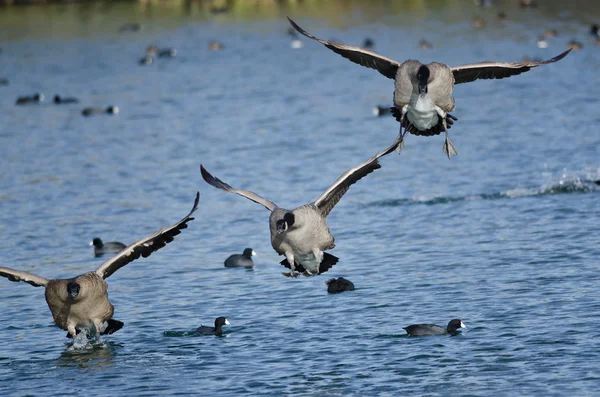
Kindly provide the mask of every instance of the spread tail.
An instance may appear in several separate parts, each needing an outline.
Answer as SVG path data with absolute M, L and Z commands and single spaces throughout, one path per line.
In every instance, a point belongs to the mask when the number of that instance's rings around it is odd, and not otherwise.
M 319 269 L 319 273 L 323 273 L 327 271 L 339 261 L 339 258 L 335 256 L 325 252 L 323 254 L 323 259 L 320 264 Z
M 110 319 L 106 321 L 108 324 L 106 328 L 102 333 L 102 335 L 107 335 L 112 334 L 117 331 L 121 329 L 124 325 L 124 323 L 118 320 Z
M 107 325 L 103 332 L 101 332 L 101 335 L 107 335 L 112 334 L 117 331 L 121 329 L 124 325 L 124 323 L 118 320 L 110 319 L 106 321 Z M 66 338 L 72 338 L 71 334 L 67 332 Z M 82 331 L 80 329 L 76 329 L 76 333 L 78 334 Z M 86 329 L 86 333 L 87 331 L 89 337 L 89 333 Z
M 325 252 L 323 252 L 323 258 L 319 266 L 319 274 L 323 273 L 327 271 L 334 265 L 339 261 L 339 258 L 335 256 Z M 302 273 L 305 272 L 305 268 L 302 265 L 295 261 L 295 271 Z M 285 259 L 280 262 L 280 264 L 286 267 L 291 269 L 289 262 Z

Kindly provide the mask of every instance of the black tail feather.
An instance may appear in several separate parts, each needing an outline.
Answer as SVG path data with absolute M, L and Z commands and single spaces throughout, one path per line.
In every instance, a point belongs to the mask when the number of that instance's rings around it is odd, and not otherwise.
M 103 335 L 107 335 L 112 334 L 117 331 L 121 329 L 124 325 L 124 323 L 118 320 L 110 319 L 108 320 L 107 321 L 107 326 L 105 330 L 100 334 Z M 72 338 L 71 334 L 68 331 L 66 337 L 68 338 Z M 80 329 L 76 329 L 76 334 L 78 335 L 81 331 Z M 86 330 L 87 335 L 89 336 L 89 332 Z
M 295 271 L 302 273 L 305 272 L 305 268 L 300 264 L 297 262 L 295 262 L 294 267 L 295 267 Z M 280 262 L 280 264 L 290 269 L 292 268 L 286 258 L 284 260 Z
M 339 261 L 339 258 L 335 256 L 325 252 L 323 252 L 323 259 L 320 264 L 319 269 L 319 274 L 327 271 L 334 265 Z M 305 272 L 305 268 L 302 265 L 295 261 L 295 271 L 302 273 Z M 286 267 L 292 269 L 287 259 L 285 259 L 279 263 Z
M 112 319 L 110 319 L 106 321 L 108 324 L 106 328 L 102 333 L 102 335 L 107 335 L 112 334 L 117 331 L 121 329 L 124 325 L 124 323 L 118 320 Z
M 339 261 L 339 258 L 335 256 L 328 253 L 324 252 L 323 260 L 322 261 L 319 268 L 319 273 L 323 273 L 327 271 L 334 265 Z

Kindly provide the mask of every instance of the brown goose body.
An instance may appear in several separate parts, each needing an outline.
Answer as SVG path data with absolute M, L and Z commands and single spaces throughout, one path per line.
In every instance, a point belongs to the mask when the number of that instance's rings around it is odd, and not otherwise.
M 148 257 L 154 252 L 164 247 L 174 239 L 184 229 L 188 227 L 187 223 L 195 218 L 190 216 L 197 210 L 199 201 L 199 193 L 197 193 L 192 210 L 181 220 L 168 228 L 162 229 L 130 245 L 117 254 L 100 265 L 95 271 L 87 273 L 68 279 L 55 279 L 51 280 L 35 274 L 4 267 L 0 267 L 0 275 L 14 282 L 22 281 L 36 287 L 45 287 L 45 298 L 56 325 L 60 328 L 68 331 L 68 337 L 75 337 L 78 329 L 92 330 L 98 340 L 102 334 L 111 334 L 123 326 L 122 322 L 112 319 L 114 308 L 108 299 L 108 286 L 105 279 L 122 267 L 141 257 Z
M 96 272 L 90 272 L 71 279 L 62 279 L 50 280 L 46 286 L 45 293 L 46 301 L 54 319 L 55 324 L 60 328 L 68 331 L 72 336 L 75 329 L 79 328 L 96 329 L 101 329 L 104 323 L 113 317 L 114 308 L 108 299 L 108 284 Z M 77 283 L 80 287 L 79 294 L 75 297 L 69 296 L 67 286 L 71 283 Z
M 307 275 L 317 275 L 326 271 L 338 262 L 338 258 L 324 251 L 335 247 L 334 240 L 326 221 L 327 216 L 342 197 L 354 183 L 381 167 L 378 161 L 379 158 L 396 150 L 403 140 L 400 134 L 391 146 L 373 156 L 366 161 L 346 171 L 318 198 L 314 202 L 300 206 L 293 210 L 287 210 L 251 191 L 236 189 L 212 175 L 201 165 L 201 173 L 204 180 L 213 187 L 243 196 L 250 200 L 262 205 L 270 211 L 269 224 L 272 246 L 278 254 L 284 255 L 286 259 L 280 262 L 284 266 L 290 268 L 290 273 L 284 273 L 285 276 L 296 277 L 296 270 Z

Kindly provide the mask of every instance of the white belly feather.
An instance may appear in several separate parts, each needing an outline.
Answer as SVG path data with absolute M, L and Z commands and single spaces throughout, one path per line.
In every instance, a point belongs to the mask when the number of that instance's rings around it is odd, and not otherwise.
M 437 125 L 439 118 L 436 106 L 427 95 L 423 97 L 417 94 L 413 94 L 409 104 L 407 107 L 407 112 L 406 116 L 411 123 L 418 129 L 424 131 L 429 129 Z
M 322 261 L 322 254 L 320 258 L 316 258 L 312 252 L 307 254 L 294 254 L 296 262 L 300 263 L 304 268 L 312 273 L 318 273 L 318 269 L 321 261 Z

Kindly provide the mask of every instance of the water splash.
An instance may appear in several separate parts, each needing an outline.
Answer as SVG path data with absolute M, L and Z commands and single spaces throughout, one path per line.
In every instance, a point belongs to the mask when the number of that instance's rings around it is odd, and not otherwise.
M 409 198 L 376 201 L 367 205 L 379 207 L 413 205 L 433 205 L 476 200 L 486 200 L 511 199 L 559 194 L 583 193 L 600 192 L 600 168 L 593 170 L 587 169 L 583 171 L 584 176 L 581 177 L 576 174 L 563 171 L 561 175 L 558 179 L 553 178 L 551 174 L 543 173 L 548 178 L 547 182 L 538 187 L 516 188 L 494 193 L 483 193 L 474 195 L 460 196 L 417 197 Z

